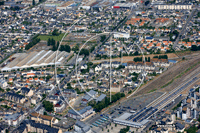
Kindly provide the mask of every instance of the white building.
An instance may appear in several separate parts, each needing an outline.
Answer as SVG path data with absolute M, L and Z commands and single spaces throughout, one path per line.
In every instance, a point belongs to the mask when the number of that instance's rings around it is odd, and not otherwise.
M 89 126 L 84 123 L 80 121 L 77 121 L 75 124 L 75 131 L 79 133 L 92 133 L 92 132 Z
M 124 33 L 120 32 L 122 33 L 114 33 L 114 38 L 124 38 L 128 39 L 130 36 L 130 34 L 128 33 Z
M 191 10 L 192 9 L 192 5 L 184 5 L 176 4 L 178 5 L 174 4 L 172 5 L 157 5 L 158 9 L 161 10 Z
M 12 114 L 8 114 L 4 117 L 4 121 L 7 123 L 9 124 L 7 125 L 17 126 L 15 125 L 19 124 L 20 121 L 24 119 L 24 115 L 19 113 L 15 113 L 15 114 L 10 115 Z
M 7 82 L 4 80 L 0 80 L 0 87 L 4 88 L 7 87 Z
M 93 108 L 90 106 L 89 106 L 85 107 L 85 108 L 78 111 L 81 115 L 81 116 L 76 112 L 72 109 L 68 111 L 68 112 L 67 116 L 72 118 L 75 119 L 81 119 L 86 117 L 93 113 Z

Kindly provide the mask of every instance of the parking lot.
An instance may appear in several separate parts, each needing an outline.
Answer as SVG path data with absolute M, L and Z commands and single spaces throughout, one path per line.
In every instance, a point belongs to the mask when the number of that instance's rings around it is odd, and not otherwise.
M 127 112 L 134 113 L 141 109 L 145 107 L 157 98 L 163 94 L 163 92 L 155 92 L 151 93 L 144 95 L 133 98 L 130 99 L 125 102 L 122 103 L 117 106 L 116 106 L 110 110 L 109 111 L 108 113 L 113 117 L 111 118 L 115 118 L 121 115 L 122 113 Z

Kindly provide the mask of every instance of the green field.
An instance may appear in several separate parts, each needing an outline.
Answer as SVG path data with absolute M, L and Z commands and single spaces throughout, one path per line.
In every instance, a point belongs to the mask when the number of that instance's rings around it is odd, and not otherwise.
M 60 41 L 64 35 L 66 33 L 62 33 L 58 36 L 46 35 L 39 35 L 38 38 L 42 39 L 40 40 L 45 40 L 46 41 L 50 38 L 52 38 L 57 41 Z

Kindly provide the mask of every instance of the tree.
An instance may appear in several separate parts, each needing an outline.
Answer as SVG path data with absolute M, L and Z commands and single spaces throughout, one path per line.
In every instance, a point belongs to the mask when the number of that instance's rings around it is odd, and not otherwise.
M 43 103 L 43 107 L 44 107 L 46 111 L 50 112 L 54 111 L 53 104 L 52 103 L 48 101 L 44 101 Z
M 32 3 L 32 5 L 35 5 L 35 0 L 33 0 Z
M 135 62 L 142 61 L 142 57 L 138 57 L 134 58 L 134 60 Z
M 135 56 L 139 55 L 138 51 L 137 50 L 134 54 Z
M 0 5 L 4 5 L 4 1 L 2 1 L 1 0 Z
M 106 35 L 103 35 L 99 37 L 101 38 L 100 41 L 102 42 L 106 39 Z
M 71 51 L 71 47 L 68 45 L 61 45 L 60 47 L 60 51 L 64 51 L 69 52 Z
M 27 46 L 26 44 L 25 50 L 28 50 L 35 45 L 40 42 L 40 38 L 36 38 L 39 36 L 37 34 L 35 37 L 31 39 L 31 41 Z
M 76 46 L 71 49 L 75 52 L 78 52 L 79 50 L 79 46 L 77 44 Z
M 59 45 L 59 41 L 57 41 L 57 45 L 56 46 L 58 50 Z
M 120 133 L 125 133 L 129 131 L 130 127 L 128 125 L 126 128 L 122 128 L 120 131 Z
M 47 114 L 46 110 L 43 114 L 43 115 L 47 115 Z
M 59 34 L 58 29 L 54 29 L 54 31 L 52 33 L 53 36 L 58 36 L 60 33 Z
M 148 57 L 148 62 L 150 62 L 150 57 Z
M 89 54 L 89 50 L 85 49 L 81 49 L 80 54 L 81 55 L 83 55 L 88 56 Z
M 48 38 L 47 45 L 50 46 L 51 44 L 51 40 L 52 39 Z
M 197 51 L 198 49 L 196 45 L 192 45 L 191 50 L 193 51 Z

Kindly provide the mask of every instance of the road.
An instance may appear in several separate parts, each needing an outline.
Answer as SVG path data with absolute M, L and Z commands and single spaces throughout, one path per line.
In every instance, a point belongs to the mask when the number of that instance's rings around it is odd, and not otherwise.
M 177 49 L 175 48 L 179 45 L 178 44 L 180 38 L 183 34 L 184 33 L 185 33 L 186 28 L 188 24 L 191 20 L 193 16 L 195 11 L 196 11 L 196 8 L 194 8 L 189 16 L 189 17 L 186 22 L 178 36 L 175 41 L 173 45 L 173 49 Z

